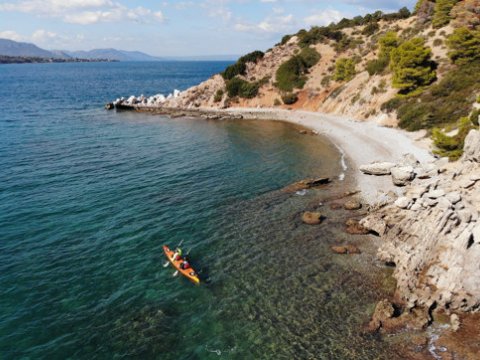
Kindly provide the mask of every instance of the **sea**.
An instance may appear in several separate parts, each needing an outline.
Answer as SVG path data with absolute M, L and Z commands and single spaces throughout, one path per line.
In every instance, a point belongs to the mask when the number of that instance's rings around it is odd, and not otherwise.
M 345 220 L 353 215 L 330 204 L 341 203 L 341 195 L 355 187 L 351 175 L 342 180 L 342 154 L 327 138 L 301 133 L 301 127 L 275 121 L 213 121 L 191 118 L 175 118 L 140 113 L 105 111 L 104 104 L 121 96 L 167 94 L 175 89 L 184 90 L 223 70 L 229 62 L 129 62 L 0 65 L 0 359 L 393 359 L 391 344 L 363 330 L 377 302 L 391 290 L 385 268 L 376 261 L 369 238 L 347 235 L 344 231 Z M 197 287 L 165 265 L 162 245 L 180 245 L 203 280 Z M 299 192 L 285 190 L 286 186 L 303 178 L 332 177 L 331 185 Z M 364 245 L 362 255 L 351 256 L 333 255 L 329 246 L 352 241 Z M 305 226 L 300 219 L 304 210 L 320 210 L 326 218 L 320 226 Z

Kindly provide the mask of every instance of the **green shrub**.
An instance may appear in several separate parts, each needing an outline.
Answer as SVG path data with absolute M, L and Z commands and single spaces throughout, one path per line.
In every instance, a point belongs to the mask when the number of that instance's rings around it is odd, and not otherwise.
M 415 130 L 450 124 L 458 118 L 468 116 L 471 110 L 472 104 L 480 90 L 480 60 L 452 68 L 440 81 L 421 94 L 410 98 L 398 99 L 399 105 L 398 110 L 399 126 L 409 130 Z
M 281 64 L 276 73 L 276 85 L 280 90 L 285 91 L 291 91 L 295 88 L 303 88 L 306 81 L 306 78 L 304 74 L 306 69 L 304 64 L 302 60 L 298 56 L 294 56 L 282 64 Z
M 432 22 L 433 28 L 440 28 L 446 25 L 450 22 L 451 18 L 450 12 L 459 0 L 436 0 L 435 3 L 434 12 Z
M 390 113 L 396 110 L 402 105 L 403 101 L 401 98 L 396 97 L 389 100 L 381 105 L 381 110 L 387 113 Z
M 451 51 L 448 54 L 454 63 L 463 64 L 480 59 L 480 31 L 476 31 L 463 27 L 455 30 L 452 35 L 449 36 L 447 40 L 447 44 Z
M 218 89 L 214 97 L 214 102 L 219 102 L 223 99 L 224 91 L 223 89 Z
M 348 81 L 352 79 L 355 75 L 356 74 L 354 61 L 351 59 L 345 58 L 341 58 L 336 61 L 335 73 L 334 78 L 337 81 Z
M 431 49 L 425 46 L 425 41 L 421 38 L 414 38 L 403 43 L 397 48 L 392 50 L 391 55 L 390 67 L 393 72 L 393 76 L 392 83 L 393 87 L 400 89 L 400 93 L 405 94 L 409 93 L 417 89 L 431 84 L 436 78 L 435 64 L 431 60 Z
M 370 36 L 374 34 L 379 30 L 379 26 L 377 22 L 372 22 L 365 26 L 366 27 L 362 30 L 362 34 L 366 36 Z
M 285 45 L 292 37 L 292 35 L 286 35 L 284 36 L 283 36 L 281 40 L 280 45 Z
M 302 61 L 306 68 L 308 68 L 312 67 L 317 64 L 321 57 L 321 56 L 317 51 L 316 49 L 310 47 L 306 47 L 302 49 L 302 50 L 298 55 Z
M 325 87 L 328 87 L 330 84 L 332 78 L 331 77 L 331 76 L 326 75 L 328 76 L 324 76 L 321 81 L 321 85 Z
M 442 45 L 443 44 L 443 40 L 439 38 L 435 38 L 437 39 L 434 39 L 433 43 L 434 44 L 432 45 L 437 47 Z
M 389 62 L 389 59 L 385 57 L 377 59 L 368 61 L 366 66 L 366 70 L 367 70 L 370 76 L 372 76 L 376 74 L 382 74 L 388 66 Z
M 470 120 L 472 123 L 474 125 L 478 127 L 479 125 L 480 109 L 474 109 L 470 115 Z
M 276 85 L 280 90 L 290 92 L 296 88 L 303 88 L 306 80 L 305 74 L 309 68 L 315 65 L 320 60 L 320 54 L 315 49 L 305 46 L 299 54 L 294 56 L 282 64 L 276 72 Z
M 432 135 L 433 143 L 437 149 L 433 151 L 436 154 L 443 157 L 449 157 L 450 160 L 456 160 L 462 155 L 464 146 L 464 142 L 466 137 L 471 129 L 473 129 L 473 125 L 468 118 L 461 118 L 458 123 L 458 131 L 456 135 L 452 136 L 447 136 L 444 132 L 437 128 L 432 130 Z
M 255 63 L 260 59 L 264 57 L 264 53 L 260 51 L 254 51 L 239 58 L 239 59 L 236 63 L 229 66 L 221 73 L 222 77 L 226 80 L 230 80 L 239 75 L 245 75 L 246 71 L 246 63 L 251 62 Z
M 242 79 L 238 77 L 235 77 L 227 82 L 226 87 L 227 93 L 230 98 L 238 96 L 242 98 L 249 98 L 247 99 L 254 98 L 258 93 L 259 87 L 257 83 L 251 83 Z
M 264 57 L 264 53 L 261 51 L 256 50 L 239 58 L 238 63 L 246 63 L 251 62 L 256 63 L 261 59 Z
M 298 101 L 298 97 L 297 94 L 293 93 L 286 93 L 282 95 L 282 99 L 283 103 L 287 105 L 291 105 L 297 102 Z
M 390 61 L 391 52 L 399 46 L 401 42 L 398 38 L 397 33 L 393 31 L 388 31 L 383 36 L 379 38 L 379 42 L 380 48 L 379 58 L 386 58 Z
M 246 71 L 246 67 L 245 63 L 240 63 L 238 62 L 234 64 L 227 67 L 221 74 L 225 80 L 229 80 L 232 79 L 238 75 L 244 75 Z

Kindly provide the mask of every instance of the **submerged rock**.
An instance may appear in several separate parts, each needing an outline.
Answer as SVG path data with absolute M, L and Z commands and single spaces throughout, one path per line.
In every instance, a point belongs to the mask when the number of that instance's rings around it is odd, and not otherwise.
M 302 215 L 302 219 L 303 223 L 310 225 L 316 225 L 320 224 L 323 220 L 323 217 L 321 213 L 317 212 L 306 212 Z
M 360 249 L 356 246 L 351 244 L 346 244 L 348 245 L 336 246 L 332 246 L 331 249 L 334 253 L 339 254 L 361 254 L 361 253 Z
M 346 221 L 346 231 L 348 234 L 357 235 L 364 235 L 369 233 L 369 230 L 365 228 L 360 224 L 358 220 L 354 219 L 350 219 Z
M 362 208 L 362 204 L 357 200 L 352 199 L 344 203 L 344 208 L 347 210 L 357 210 L 361 208 Z

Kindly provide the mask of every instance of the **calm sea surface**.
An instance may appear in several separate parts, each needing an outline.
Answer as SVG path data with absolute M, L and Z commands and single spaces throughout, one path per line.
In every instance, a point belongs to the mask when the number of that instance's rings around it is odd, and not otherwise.
M 323 199 L 346 190 L 348 180 L 303 195 L 281 192 L 282 187 L 302 178 L 313 176 L 336 176 L 341 172 L 340 155 L 332 144 L 320 137 L 301 135 L 293 125 L 276 122 L 232 121 L 214 122 L 192 119 L 169 119 L 164 117 L 103 110 L 103 104 L 122 95 L 168 93 L 176 89 L 184 90 L 226 67 L 222 62 L 123 63 L 0 65 L 0 322 L 0 359 L 106 359 L 117 358 L 172 359 L 368 359 L 389 357 L 387 345 L 360 332 L 376 302 L 385 294 L 374 285 L 383 279 L 382 270 L 373 264 L 372 256 L 343 257 L 332 255 L 328 246 L 347 240 L 341 229 L 348 214 L 323 207 L 327 220 L 319 227 L 308 227 L 299 221 L 302 210 L 314 207 Z M 163 266 L 162 244 L 174 246 L 182 241 L 206 283 L 196 287 Z

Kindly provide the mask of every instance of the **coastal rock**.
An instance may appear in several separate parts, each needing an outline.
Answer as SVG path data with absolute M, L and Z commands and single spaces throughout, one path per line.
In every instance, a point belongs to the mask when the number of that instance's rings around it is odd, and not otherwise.
M 446 197 L 452 204 L 456 204 L 461 201 L 461 194 L 458 192 L 451 192 L 446 195 Z
M 480 130 L 471 130 L 465 139 L 464 152 L 462 159 L 463 161 L 480 162 Z
M 408 208 L 411 203 L 411 199 L 410 199 L 407 197 L 400 197 L 393 203 L 399 208 L 404 209 Z
M 347 210 L 357 210 L 361 208 L 362 206 L 362 204 L 357 200 L 352 199 L 344 203 L 344 208 Z
M 312 225 L 316 225 L 320 224 L 323 220 L 323 217 L 321 213 L 317 212 L 305 212 L 302 216 L 302 220 L 305 224 Z
M 396 165 L 395 163 L 387 162 L 376 162 L 374 163 L 360 166 L 359 169 L 362 172 L 369 175 L 390 175 L 391 173 L 391 169 Z
M 282 189 L 282 191 L 287 192 L 294 192 L 302 190 L 310 189 L 316 187 L 330 183 L 330 179 L 326 177 L 320 177 L 318 178 L 301 180 L 290 185 Z
M 403 166 L 417 167 L 420 163 L 416 157 L 413 154 L 409 153 L 408 154 L 404 154 L 400 162 L 400 164 Z
M 361 254 L 361 253 L 360 249 L 356 246 L 351 244 L 346 244 L 348 245 L 338 246 L 332 246 L 331 249 L 334 253 L 339 254 Z
M 412 180 L 414 179 L 415 175 L 414 168 L 411 166 L 402 166 L 400 167 L 392 167 L 391 170 L 392 180 L 394 184 L 395 185 L 400 186 L 404 186 Z
M 360 225 L 361 225 L 366 229 L 381 236 L 386 232 L 387 224 L 385 220 L 380 213 L 373 213 L 360 220 Z
M 391 319 L 395 313 L 395 309 L 392 303 L 389 300 L 385 299 L 378 302 L 376 306 L 370 322 L 369 321 L 368 330 L 371 332 L 375 332 L 379 330 L 387 320 Z
M 464 160 L 457 163 L 446 163 L 447 171 L 428 180 L 416 179 L 413 184 L 407 185 L 405 191 L 406 196 L 398 198 L 394 203 L 383 207 L 361 220 L 360 224 L 369 230 L 374 231 L 382 236 L 382 243 L 376 255 L 380 260 L 396 264 L 393 275 L 397 282 L 397 296 L 410 307 L 415 306 L 428 309 L 435 305 L 439 309 L 462 312 L 472 311 L 480 307 L 480 219 L 480 189 L 471 178 L 480 174 L 480 163 L 469 160 Z M 429 319 L 419 311 L 415 326 L 422 326 Z M 395 319 L 391 324 L 397 324 L 400 320 Z
M 360 224 L 358 220 L 354 219 L 348 219 L 346 223 L 346 231 L 348 234 L 357 235 L 361 235 L 368 234 L 369 230 L 365 228 Z
M 451 329 L 453 332 L 457 332 L 460 328 L 460 319 L 458 315 L 456 314 L 452 314 L 450 317 L 450 321 Z

